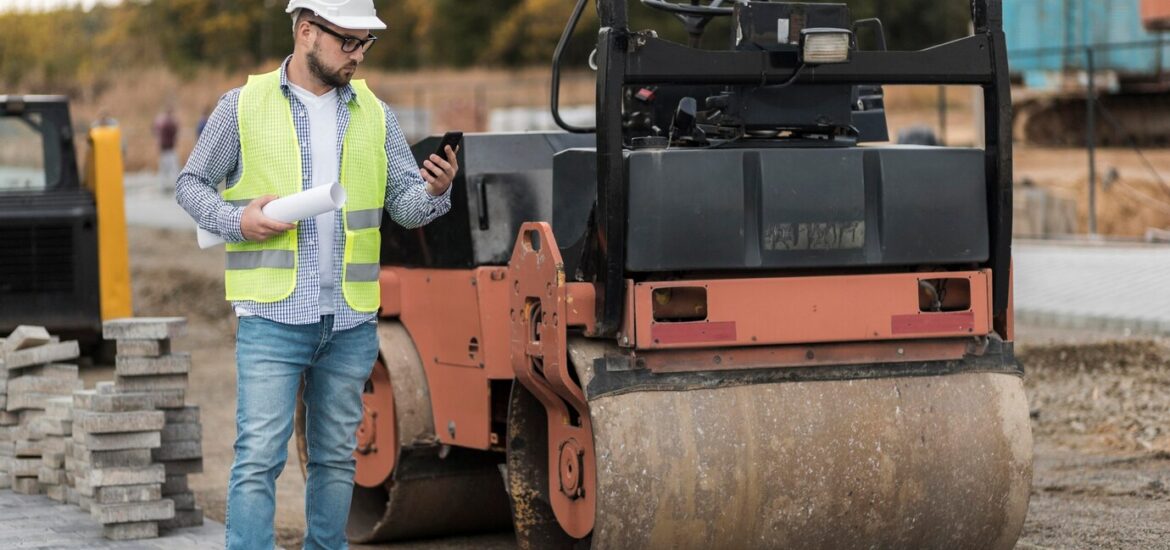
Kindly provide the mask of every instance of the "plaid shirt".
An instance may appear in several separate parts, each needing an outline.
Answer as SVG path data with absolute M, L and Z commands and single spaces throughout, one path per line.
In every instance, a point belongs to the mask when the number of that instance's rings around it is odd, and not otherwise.
M 240 88 L 236 88 L 223 95 L 211 116 L 176 184 L 176 199 L 201 228 L 219 235 L 229 242 L 242 242 L 241 222 L 243 207 L 233 206 L 224 201 L 217 191 L 218 182 L 226 180 L 227 188 L 235 185 L 241 177 L 239 128 L 237 110 Z M 426 192 L 425 183 L 393 113 L 383 102 L 387 128 L 385 146 L 388 163 L 385 208 L 394 221 L 409 229 L 424 225 L 450 210 L 450 187 L 443 196 L 435 197 Z M 320 298 L 321 287 L 316 219 L 311 218 L 298 222 L 298 252 L 295 291 L 287 298 L 275 303 L 233 302 L 234 306 L 273 321 L 286 324 L 309 324 L 321 321 Z M 342 294 L 342 268 L 345 246 L 342 215 L 335 217 L 333 252 L 334 331 L 346 330 L 374 319 L 374 313 L 358 313 L 349 306 Z M 281 66 L 280 77 L 281 90 L 290 102 L 296 132 L 301 151 L 302 189 L 312 188 L 311 143 L 306 109 L 289 88 L 286 71 L 291 56 Z M 336 149 L 339 160 L 349 119 L 348 103 L 355 100 L 356 95 L 350 84 L 338 89 L 338 128 Z

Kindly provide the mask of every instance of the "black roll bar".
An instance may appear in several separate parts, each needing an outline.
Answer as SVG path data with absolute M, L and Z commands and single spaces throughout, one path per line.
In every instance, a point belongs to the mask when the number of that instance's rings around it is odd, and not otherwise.
M 625 299 L 626 238 L 628 210 L 623 151 L 622 114 L 622 88 L 632 84 L 738 84 L 782 81 L 792 76 L 792 70 L 783 57 L 765 52 L 709 51 L 694 49 L 628 29 L 628 0 L 596 0 L 601 25 L 597 47 L 597 161 L 596 234 L 592 237 L 594 276 L 600 285 L 596 330 L 602 336 L 618 336 Z M 986 188 L 991 248 L 989 266 L 993 271 L 993 317 L 995 330 L 1006 338 L 1009 301 L 1012 215 L 1012 162 L 1010 85 L 1005 39 L 1002 27 L 1002 0 L 971 0 L 974 35 L 919 51 L 856 51 L 849 62 L 805 68 L 792 84 L 833 84 L 976 85 L 982 87 L 984 100 Z

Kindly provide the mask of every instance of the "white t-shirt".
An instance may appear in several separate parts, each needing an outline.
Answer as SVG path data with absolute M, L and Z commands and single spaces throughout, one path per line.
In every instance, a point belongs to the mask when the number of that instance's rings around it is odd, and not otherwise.
M 311 147 L 312 187 L 326 186 L 338 180 L 340 171 L 337 149 L 338 127 L 338 94 L 335 88 L 319 96 L 289 82 L 289 87 L 304 106 L 309 120 Z M 321 315 L 334 314 L 334 250 L 335 212 L 331 211 L 315 217 L 317 230 L 321 287 L 320 304 Z

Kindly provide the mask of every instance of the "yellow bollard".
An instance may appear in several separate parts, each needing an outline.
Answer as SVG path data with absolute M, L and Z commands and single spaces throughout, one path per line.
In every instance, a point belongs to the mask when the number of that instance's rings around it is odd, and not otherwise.
M 95 196 L 98 226 L 99 278 L 101 315 L 102 321 L 133 316 L 132 303 L 123 182 L 123 166 L 120 129 L 111 125 L 92 128 L 89 133 L 90 154 L 87 161 L 85 184 Z

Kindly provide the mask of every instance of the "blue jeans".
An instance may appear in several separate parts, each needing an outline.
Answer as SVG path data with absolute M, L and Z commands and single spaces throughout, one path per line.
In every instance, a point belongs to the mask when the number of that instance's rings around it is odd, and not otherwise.
M 229 480 L 226 519 L 227 549 L 272 549 L 274 545 L 275 483 L 286 463 L 288 442 L 292 433 L 297 390 L 301 379 L 305 377 L 306 427 L 309 460 L 305 500 L 306 529 L 304 549 L 346 549 L 345 527 L 349 513 L 355 467 L 356 430 L 362 415 L 361 394 L 379 350 L 375 323 L 365 323 L 345 331 L 334 332 L 332 315 L 322 317 L 320 322 L 307 325 L 286 325 L 254 316 L 240 317 L 237 338 L 237 434 L 234 447 L 235 457 Z

